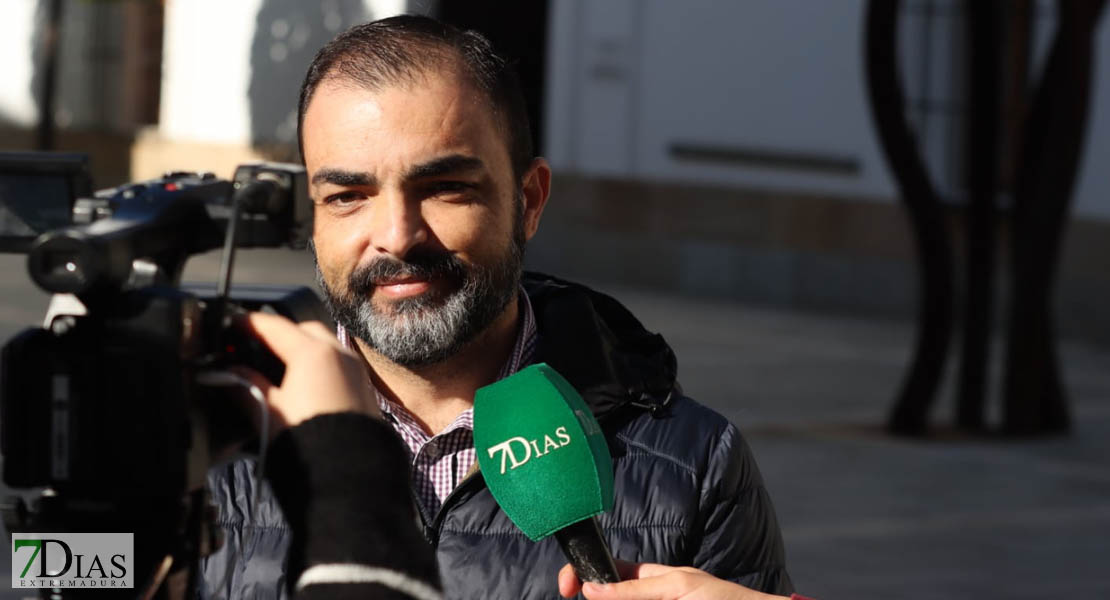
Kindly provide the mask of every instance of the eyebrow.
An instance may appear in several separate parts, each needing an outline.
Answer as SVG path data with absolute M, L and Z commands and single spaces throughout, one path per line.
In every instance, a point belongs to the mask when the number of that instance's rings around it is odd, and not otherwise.
M 318 185 L 324 183 L 328 183 L 339 186 L 362 186 L 366 187 L 376 185 L 377 179 L 372 174 L 365 172 L 351 171 L 333 168 L 322 168 L 313 175 L 311 181 L 311 185 Z
M 404 175 L 405 180 L 432 178 L 450 174 L 477 171 L 484 169 L 485 165 L 483 161 L 477 157 L 460 154 L 451 154 L 411 167 Z M 368 172 L 352 171 L 336 168 L 322 168 L 311 177 L 311 184 L 315 186 L 326 183 L 344 187 L 372 187 L 378 184 L 377 178 Z
M 409 180 L 435 177 L 452 174 L 482 170 L 485 166 L 482 160 L 476 157 L 460 154 L 452 154 L 414 166 L 405 173 L 404 179 Z

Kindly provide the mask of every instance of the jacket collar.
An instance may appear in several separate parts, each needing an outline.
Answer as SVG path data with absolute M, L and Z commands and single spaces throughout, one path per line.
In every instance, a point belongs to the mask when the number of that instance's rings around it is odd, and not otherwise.
M 639 407 L 655 415 L 665 408 L 676 391 L 677 364 L 674 353 L 661 335 L 649 332 L 626 308 L 613 298 L 584 286 L 539 273 L 525 272 L 522 282 L 535 312 L 539 343 L 536 359 L 547 363 L 564 376 L 582 396 L 596 417 L 601 420 L 625 407 Z

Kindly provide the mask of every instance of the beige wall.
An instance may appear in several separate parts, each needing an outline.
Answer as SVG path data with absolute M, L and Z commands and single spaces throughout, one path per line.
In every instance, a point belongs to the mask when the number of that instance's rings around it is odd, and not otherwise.
M 231 177 L 237 165 L 251 161 L 264 160 L 262 153 L 244 144 L 235 144 L 167 139 L 156 129 L 151 128 L 141 131 L 131 147 L 131 176 L 133 180 L 155 179 L 170 171 L 201 171 L 214 172 L 217 176 L 227 178 Z
M 540 231 L 528 247 L 528 267 L 568 277 L 657 288 L 763 304 L 859 314 L 912 318 L 917 308 L 918 267 L 913 235 L 902 207 L 892 199 L 856 198 L 793 192 L 591 178 L 560 172 L 554 178 L 552 195 Z M 1106 277 L 1105 257 L 1110 255 L 1110 222 L 1075 217 L 1066 232 L 1054 301 L 1060 332 L 1067 337 L 1110 342 L 1110 278 Z M 1008 237 L 1005 222 L 999 226 L 999 248 L 997 326 L 1005 322 L 1008 290 Z M 957 258 L 954 285 L 962 287 L 963 216 L 954 208 L 950 214 L 949 227 Z

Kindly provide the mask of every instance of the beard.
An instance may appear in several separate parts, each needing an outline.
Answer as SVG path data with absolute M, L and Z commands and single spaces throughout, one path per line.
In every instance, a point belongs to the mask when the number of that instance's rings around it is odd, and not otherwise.
M 517 296 L 523 268 L 524 237 L 522 216 L 518 209 L 511 240 L 500 256 L 489 264 L 466 263 L 450 252 L 422 246 L 414 247 L 400 259 L 386 256 L 379 257 L 353 271 L 342 289 L 333 289 L 324 279 L 313 249 L 317 283 L 324 293 L 326 305 L 335 321 L 374 350 L 395 364 L 410 368 L 438 364 L 456 354 L 494 321 Z M 376 283 L 406 277 L 446 283 L 446 290 L 434 289 L 417 296 L 377 305 L 370 299 Z

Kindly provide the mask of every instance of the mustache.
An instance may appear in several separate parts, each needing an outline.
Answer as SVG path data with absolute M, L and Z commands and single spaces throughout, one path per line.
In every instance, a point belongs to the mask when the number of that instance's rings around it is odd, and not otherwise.
M 354 270 L 348 278 L 348 293 L 360 295 L 370 294 L 379 281 L 410 277 L 423 279 L 444 278 L 457 283 L 466 279 L 467 267 L 461 260 L 449 252 L 426 248 L 413 248 L 401 259 L 385 256 L 378 257 L 369 263 Z

